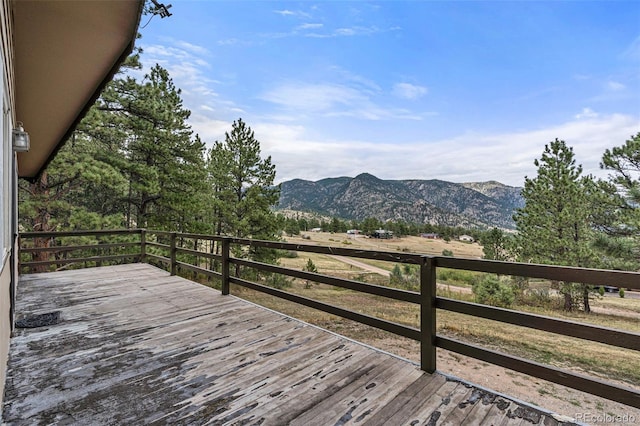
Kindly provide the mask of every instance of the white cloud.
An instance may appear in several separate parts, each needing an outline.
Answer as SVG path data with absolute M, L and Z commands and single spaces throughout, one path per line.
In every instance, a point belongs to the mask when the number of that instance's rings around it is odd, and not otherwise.
M 410 100 L 414 100 L 420 98 L 428 93 L 428 89 L 423 86 L 414 85 L 409 83 L 396 83 L 393 87 L 392 93 L 397 97 Z
M 364 81 L 352 79 L 351 84 L 327 83 L 313 84 L 297 82 L 284 83 L 269 90 L 261 95 L 261 99 L 277 105 L 283 110 L 296 117 L 302 118 L 311 115 L 321 115 L 325 117 L 350 117 L 363 120 L 389 120 L 393 119 L 412 120 L 421 120 L 428 116 L 434 115 L 433 112 L 420 113 L 389 106 L 381 106 L 374 100 L 376 93 L 372 85 Z
M 259 123 L 252 127 L 261 143 L 263 155 L 271 155 L 276 166 L 278 182 L 298 178 L 313 180 L 339 176 L 354 176 L 364 171 L 385 179 L 440 179 L 458 182 L 496 180 L 514 186 L 523 186 L 525 175 L 535 178 L 536 170 L 533 161 L 541 156 L 545 144 L 557 138 L 565 140 L 568 145 L 574 148 L 577 163 L 582 164 L 585 172 L 603 177 L 607 174 L 599 169 L 599 163 L 605 149 L 620 145 L 640 128 L 640 117 L 616 114 L 580 120 L 574 120 L 544 129 L 490 135 L 470 133 L 439 141 L 410 142 L 396 141 L 382 144 L 350 139 L 322 141 L 308 137 L 308 130 L 299 125 Z
M 356 90 L 339 84 L 315 84 L 293 83 L 278 86 L 262 95 L 262 99 L 286 108 L 306 112 L 322 112 L 330 110 L 341 105 L 346 105 L 366 101 L 365 97 Z
M 218 40 L 217 43 L 218 45 L 225 46 L 229 46 L 236 45 L 240 43 L 240 40 L 239 40 L 235 38 L 230 38 L 228 39 Z
M 286 9 L 282 10 L 278 10 L 274 11 L 274 13 L 279 14 L 283 16 L 290 16 L 302 18 L 311 18 L 311 15 L 305 12 L 298 10 L 294 11 Z
M 344 27 L 338 28 L 322 33 L 316 32 L 306 33 L 303 35 L 307 37 L 320 38 L 349 37 L 367 35 L 371 35 L 382 32 L 384 31 L 379 28 L 374 26 L 369 27 L 357 26 L 352 27 Z M 296 34 L 295 31 L 292 35 Z
M 146 73 L 152 65 L 157 63 L 167 69 L 176 86 L 182 90 L 183 107 L 191 110 L 192 115 L 189 121 L 194 131 L 206 142 L 211 142 L 220 136 L 220 129 L 228 130 L 231 126 L 229 122 L 217 119 L 210 119 L 211 116 L 228 118 L 237 116 L 246 112 L 240 107 L 230 100 L 221 97 L 216 88 L 224 83 L 210 77 L 211 65 L 207 60 L 208 50 L 187 42 L 171 39 L 164 39 L 164 45 L 142 45 L 145 53 L 141 58 Z M 142 78 L 140 74 L 135 77 Z
M 597 113 L 590 108 L 583 108 L 581 112 L 575 115 L 574 118 L 580 120 L 580 119 L 589 118 L 594 118 L 598 117 L 598 113 Z
M 619 91 L 624 89 L 627 87 L 623 84 L 615 81 L 608 81 L 606 84 L 607 89 L 608 89 L 612 91 Z
M 208 49 L 202 46 L 196 45 L 183 41 L 177 41 L 176 44 L 179 47 L 191 53 L 199 55 L 209 55 L 210 53 Z
M 318 29 L 323 27 L 324 25 L 321 23 L 305 23 L 295 28 L 298 30 Z
M 334 31 L 334 34 L 338 35 L 347 36 L 352 36 L 356 34 L 356 29 L 352 28 L 339 28 Z
M 230 131 L 232 126 L 232 122 L 223 120 L 214 119 L 209 116 L 209 114 L 203 113 L 195 113 L 190 117 L 189 122 L 194 130 L 207 145 L 210 148 L 215 140 L 222 141 L 224 140 L 225 132 Z

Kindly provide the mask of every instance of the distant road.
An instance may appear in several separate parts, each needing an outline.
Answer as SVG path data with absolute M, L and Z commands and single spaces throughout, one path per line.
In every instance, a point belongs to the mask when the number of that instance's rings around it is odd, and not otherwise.
M 380 275 L 388 277 L 390 276 L 390 272 L 381 268 L 376 267 L 344 256 L 332 255 L 332 257 L 342 262 Z
M 361 269 L 387 277 L 390 277 L 390 272 L 384 269 L 370 265 L 348 257 L 334 255 L 330 255 L 335 259 L 347 264 L 357 267 Z M 450 291 L 468 294 L 472 294 L 472 289 L 468 287 L 458 286 L 438 283 L 438 288 L 451 290 Z M 625 297 L 636 299 L 640 299 L 640 292 L 634 291 L 625 291 Z M 617 292 L 615 293 L 605 293 L 605 297 L 619 297 Z

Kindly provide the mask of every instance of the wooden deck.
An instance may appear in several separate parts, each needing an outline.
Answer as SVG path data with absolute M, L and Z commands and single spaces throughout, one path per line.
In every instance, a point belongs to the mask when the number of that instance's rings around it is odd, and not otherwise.
M 8 424 L 75 424 L 296 425 L 477 425 L 562 424 L 549 414 L 438 374 L 428 375 L 409 362 L 233 297 L 175 276 L 145 264 L 136 264 L 22 276 L 18 292 L 18 318 L 60 310 L 59 324 L 31 329 L 17 329 L 11 342 L 9 366 L 2 420 Z

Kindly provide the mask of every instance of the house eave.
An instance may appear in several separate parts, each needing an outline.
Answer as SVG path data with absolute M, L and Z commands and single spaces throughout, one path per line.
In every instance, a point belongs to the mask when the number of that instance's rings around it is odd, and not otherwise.
M 30 136 L 31 148 L 28 152 L 18 153 L 18 176 L 34 180 L 40 175 L 70 135 L 104 88 L 133 49 L 144 1 L 140 0 L 114 1 L 12 1 L 15 78 L 15 105 L 14 120 L 22 122 Z

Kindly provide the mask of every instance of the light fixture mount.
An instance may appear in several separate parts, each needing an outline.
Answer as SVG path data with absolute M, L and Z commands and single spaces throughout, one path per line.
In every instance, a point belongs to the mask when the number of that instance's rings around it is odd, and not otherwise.
M 17 128 L 13 129 L 12 134 L 12 138 L 13 150 L 16 152 L 25 152 L 29 151 L 30 147 L 30 141 L 28 133 L 24 130 L 22 121 L 17 123 Z

